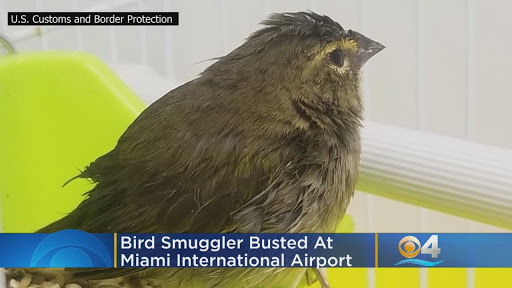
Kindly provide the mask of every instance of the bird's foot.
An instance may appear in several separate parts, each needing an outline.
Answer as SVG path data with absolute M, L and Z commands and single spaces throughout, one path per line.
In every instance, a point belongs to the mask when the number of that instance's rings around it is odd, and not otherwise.
M 330 288 L 330 285 L 327 279 L 327 272 L 326 268 L 312 268 L 313 272 L 315 273 L 315 277 L 313 278 L 309 273 L 309 269 L 306 273 L 306 281 L 308 286 L 312 286 L 315 282 L 319 281 L 321 288 Z
M 315 272 L 317 280 L 320 282 L 321 286 L 321 288 L 330 288 L 330 285 L 327 279 L 327 269 L 325 268 L 314 268 L 313 271 Z

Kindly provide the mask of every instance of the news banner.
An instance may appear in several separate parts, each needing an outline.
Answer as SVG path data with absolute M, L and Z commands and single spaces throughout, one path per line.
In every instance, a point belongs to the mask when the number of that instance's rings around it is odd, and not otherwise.
M 341 234 L 116 234 L 92 234 L 77 230 L 64 230 L 52 234 L 36 233 L 0 233 L 0 267 L 38 268 L 69 267 L 108 268 L 145 267 L 283 267 L 341 267 L 345 268 L 366 267 L 512 267 L 512 234 L 477 234 L 473 233 L 403 234 L 392 233 L 374 234 L 365 233 Z

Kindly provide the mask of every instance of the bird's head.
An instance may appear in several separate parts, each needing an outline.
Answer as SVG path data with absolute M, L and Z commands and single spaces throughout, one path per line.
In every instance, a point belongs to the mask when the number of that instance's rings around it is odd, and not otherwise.
M 253 33 L 246 42 L 206 70 L 205 74 L 215 76 L 226 74 L 231 76 L 217 78 L 224 83 L 236 83 L 240 89 L 249 89 L 287 101 L 291 100 L 300 113 L 321 125 L 331 122 L 331 114 L 343 114 L 348 117 L 354 116 L 359 122 L 362 112 L 362 103 L 359 88 L 361 67 L 373 56 L 383 49 L 383 45 L 355 31 L 347 30 L 327 16 L 323 16 L 312 12 L 288 13 L 274 14 L 261 23 L 266 26 Z

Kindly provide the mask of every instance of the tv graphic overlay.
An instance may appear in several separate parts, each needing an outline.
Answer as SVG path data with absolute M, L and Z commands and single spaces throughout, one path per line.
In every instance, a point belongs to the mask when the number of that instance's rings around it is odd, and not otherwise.
M 391 267 L 395 268 L 408 267 L 431 267 L 476 268 L 480 267 L 497 268 L 512 268 L 512 233 L 438 233 L 434 234 L 426 233 L 405 234 L 393 233 L 378 234 L 378 244 L 377 248 L 378 258 L 378 267 Z
M 181 267 L 185 268 L 218 267 L 293 267 L 297 268 L 312 267 L 318 268 L 327 267 L 375 267 L 375 234 L 295 234 L 291 233 L 277 234 L 270 233 L 252 234 L 235 233 L 233 234 L 118 234 L 116 252 L 116 267 Z
M 321 268 L 390 267 L 394 268 L 411 267 L 447 267 L 470 268 L 480 267 L 499 268 L 512 268 L 512 233 L 441 233 L 431 234 L 423 233 L 409 234 L 389 233 L 375 234 L 365 233 L 269 234 L 126 234 L 92 234 L 77 230 L 64 230 L 52 234 L 42 233 L 0 233 L 0 267 L 11 268 L 58 268 L 62 267 L 79 268 L 177 267 L 184 268 L 219 267 L 264 267 Z
M 406 236 L 402 238 L 398 244 L 398 248 L 401 255 L 408 259 L 406 259 L 398 262 L 394 265 L 411 264 L 415 264 L 421 266 L 432 267 L 437 265 L 443 262 L 444 260 L 436 261 L 438 262 L 421 259 L 415 259 L 420 253 L 423 255 L 430 255 L 434 259 L 439 257 L 441 250 L 438 246 L 438 235 L 432 235 L 422 246 L 420 242 L 416 237 L 412 236 Z
M 69 268 L 102 268 L 113 267 L 114 255 L 114 234 L 92 234 L 77 230 L 63 230 L 52 234 L 42 233 L 38 234 L 34 233 L 0 233 L 0 267 L 27 268 L 33 267 L 56 268 L 68 267 Z
M 443 234 L 395 234 L 379 234 L 378 253 L 379 267 L 436 267 L 441 265 L 446 261 L 445 254 L 446 248 L 441 248 L 445 238 Z
M 112 259 L 109 254 L 107 249 L 101 241 L 91 234 L 77 230 L 65 230 L 49 235 L 40 242 L 33 253 L 30 266 L 35 267 L 41 266 L 50 267 L 107 267 L 111 266 Z
M 8 25 L 36 25 L 40 26 L 49 25 L 71 25 L 75 26 L 80 25 L 167 25 L 179 25 L 179 12 L 8 12 Z
M 65 230 L 51 234 L 22 233 L 18 234 L 0 233 L 0 267 L 15 268 L 28 268 L 32 267 L 45 268 L 67 267 L 80 268 L 175 267 L 185 268 L 206 267 L 294 267 L 298 268 L 313 267 L 375 267 L 375 234 L 212 234 L 91 234 L 76 230 Z

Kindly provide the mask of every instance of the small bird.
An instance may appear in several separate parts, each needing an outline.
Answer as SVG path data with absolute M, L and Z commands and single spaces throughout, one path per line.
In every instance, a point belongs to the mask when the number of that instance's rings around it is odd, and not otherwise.
M 367 60 L 383 49 L 383 45 L 351 30 L 346 30 L 331 18 L 310 12 L 274 14 L 261 23 L 264 27 L 250 35 L 243 44 L 205 69 L 199 77 L 171 91 L 151 105 L 128 127 L 113 150 L 95 160 L 77 177 L 89 179 L 97 183 L 80 205 L 65 217 L 39 230 L 43 234 L 66 229 L 78 229 L 93 233 L 332 233 L 343 216 L 353 195 L 358 176 L 361 147 L 360 130 L 363 111 L 360 84 L 360 70 Z M 121 277 L 128 279 L 152 279 L 163 287 L 295 287 L 307 269 L 231 268 L 209 268 L 195 269 L 173 268 L 132 269 L 89 269 L 71 270 L 74 277 L 86 279 L 105 279 Z M 329 287 L 323 272 L 315 271 L 323 287 Z

